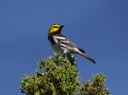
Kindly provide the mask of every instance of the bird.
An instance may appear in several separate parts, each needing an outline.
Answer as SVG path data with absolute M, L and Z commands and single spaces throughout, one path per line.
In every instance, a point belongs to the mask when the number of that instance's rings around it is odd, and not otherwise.
M 48 40 L 50 41 L 51 45 L 51 46 L 56 53 L 58 53 L 63 56 L 63 55 L 70 54 L 68 55 L 73 54 L 77 54 L 82 56 L 90 61 L 95 64 L 96 64 L 96 61 L 87 55 L 83 49 L 82 49 L 73 42 L 67 38 L 67 37 L 62 34 L 62 29 L 64 26 L 65 25 L 61 25 L 57 23 L 54 24 L 53 23 L 48 32 Z

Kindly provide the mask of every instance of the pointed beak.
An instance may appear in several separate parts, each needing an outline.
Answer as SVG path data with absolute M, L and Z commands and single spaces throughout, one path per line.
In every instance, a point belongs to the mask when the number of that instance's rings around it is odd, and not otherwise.
M 61 25 L 61 28 L 65 27 L 63 26 L 65 25 Z

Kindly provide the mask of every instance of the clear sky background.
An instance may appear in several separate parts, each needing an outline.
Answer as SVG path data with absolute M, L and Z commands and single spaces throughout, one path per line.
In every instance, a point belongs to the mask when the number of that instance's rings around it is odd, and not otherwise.
M 25 95 L 20 92 L 20 85 L 21 79 L 24 73 L 29 74 L 34 74 L 36 69 L 37 64 L 39 61 L 40 55 L 46 58 L 53 55 L 53 52 L 47 39 L 47 36 L 49 28 L 53 23 L 59 23 L 65 25 L 62 32 L 65 35 L 71 40 L 73 41 L 83 49 L 92 57 L 96 60 L 97 64 L 95 65 L 90 62 L 82 57 L 77 55 L 78 66 L 80 73 L 80 77 L 84 80 L 90 79 L 92 75 L 94 75 L 99 72 L 103 72 L 107 77 L 106 85 L 111 91 L 111 95 L 128 95 L 128 34 L 128 0 L 0 0 L 0 95 Z

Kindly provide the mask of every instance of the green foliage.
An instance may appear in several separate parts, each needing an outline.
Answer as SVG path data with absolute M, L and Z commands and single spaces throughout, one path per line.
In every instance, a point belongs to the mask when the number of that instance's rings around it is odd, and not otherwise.
M 55 54 L 53 58 L 50 57 L 46 60 L 41 58 L 37 69 L 36 74 L 32 75 L 24 75 L 24 76 L 21 82 L 21 88 L 20 88 L 22 92 L 28 95 L 80 95 L 109 95 L 109 90 L 104 87 L 105 78 L 104 74 L 102 74 L 100 73 L 94 76 L 93 76 L 92 80 L 92 84 L 90 81 L 85 82 L 83 86 L 79 85 L 81 84 L 79 78 L 79 73 L 77 67 L 76 69 L 76 65 L 71 65 L 67 57 L 60 57 L 60 55 L 56 54 Z M 76 62 L 75 58 L 73 58 L 71 59 L 73 63 L 77 63 Z
M 25 75 L 22 81 L 21 91 L 27 94 L 32 95 L 76 95 L 76 94 L 78 91 L 80 83 L 78 79 L 78 71 L 75 65 L 71 65 L 67 58 L 61 57 L 60 56 L 56 54 L 54 57 L 55 58 L 48 58 L 48 60 L 45 60 L 41 58 L 40 63 L 38 65 L 37 74 L 33 75 Z
M 81 89 L 81 95 L 109 95 L 110 93 L 110 91 L 109 90 L 105 88 L 105 82 L 106 78 L 104 74 L 100 73 L 98 73 L 98 74 L 92 77 L 92 82 L 88 81 L 86 81 Z

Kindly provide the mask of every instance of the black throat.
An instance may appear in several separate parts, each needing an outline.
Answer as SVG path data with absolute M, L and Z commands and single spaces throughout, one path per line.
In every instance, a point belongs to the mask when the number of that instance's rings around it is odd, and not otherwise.
M 59 30 L 53 33 L 49 33 L 48 36 L 48 40 L 52 43 L 50 44 L 55 44 L 55 42 L 53 38 L 53 35 L 56 35 L 61 34 L 61 27 Z M 50 31 L 50 30 L 49 29 L 49 31 Z
M 55 44 L 55 41 L 53 40 L 53 36 L 49 35 L 48 38 L 48 40 L 52 43 L 50 44 Z

